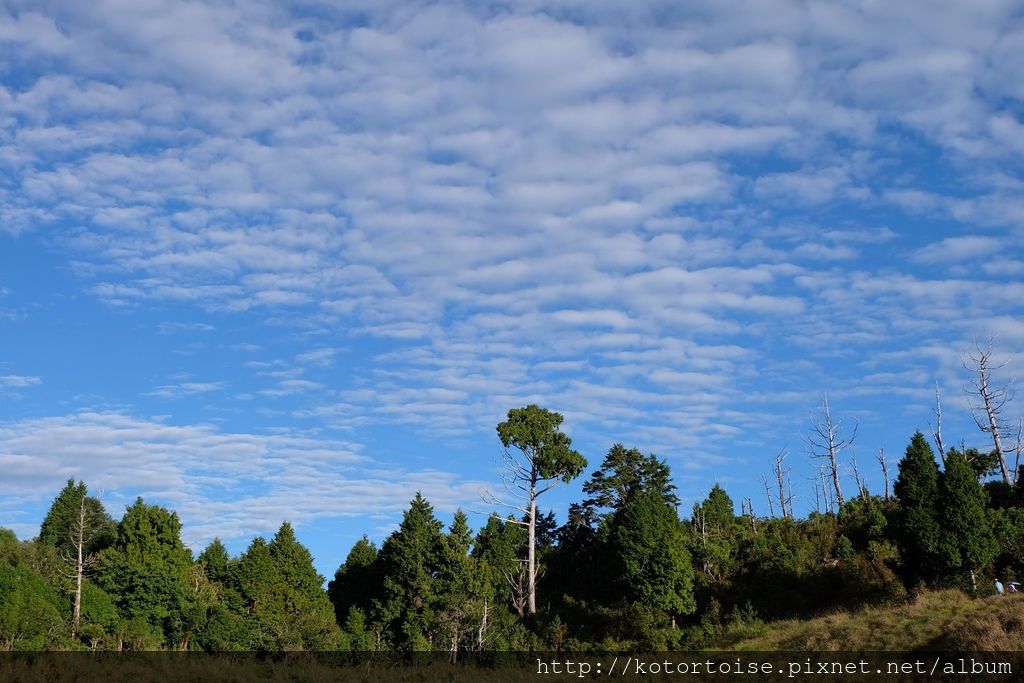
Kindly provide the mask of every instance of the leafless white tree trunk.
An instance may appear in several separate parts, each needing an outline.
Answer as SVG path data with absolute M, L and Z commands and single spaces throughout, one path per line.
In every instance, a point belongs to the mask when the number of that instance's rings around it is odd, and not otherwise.
M 883 474 L 884 484 L 884 499 L 887 503 L 890 499 L 890 481 L 888 463 L 885 454 L 884 448 L 880 448 L 877 457 L 880 466 Z
M 859 472 L 855 451 L 851 452 L 851 466 L 858 493 L 864 502 L 867 503 L 869 498 L 869 492 L 867 487 Z
M 74 549 L 74 555 L 65 552 L 61 558 L 70 569 L 61 572 L 64 576 L 73 581 L 73 611 L 71 628 L 72 637 L 76 637 L 80 630 L 82 593 L 84 577 L 86 572 L 95 559 L 93 555 L 85 553 L 85 547 L 88 541 L 89 529 L 89 515 L 86 505 L 86 496 L 82 495 L 80 502 L 78 513 L 69 533 L 71 542 Z
M 784 462 L 788 454 L 785 448 L 776 454 L 775 467 L 775 472 L 778 495 L 778 500 L 783 518 L 793 517 L 792 502 L 794 497 L 792 490 L 792 482 L 790 476 L 791 468 L 784 468 Z
M 770 516 L 773 517 L 775 516 L 773 499 L 767 476 L 762 475 L 762 481 L 765 488 L 766 495 L 769 507 Z
M 936 417 L 936 424 L 931 430 L 931 434 L 938 450 L 942 463 L 945 464 L 945 453 L 941 430 L 942 430 L 942 417 L 940 397 L 940 386 L 936 380 L 935 387 L 935 407 L 933 411 Z
M 981 399 L 981 406 L 969 400 L 973 416 L 980 430 L 991 435 L 1004 483 L 1012 484 L 1011 474 L 1008 468 L 1002 443 L 1002 432 L 1006 427 L 1002 419 L 1002 410 L 1011 397 L 1010 391 L 1006 385 L 998 387 L 992 387 L 992 372 L 1005 366 L 1005 363 L 993 365 L 993 341 L 991 337 L 985 350 L 976 344 L 976 353 L 967 353 L 963 361 L 963 367 L 977 377 L 970 381 L 974 388 L 969 394 L 977 394 Z
M 745 500 L 741 499 L 741 513 L 749 518 L 751 525 L 752 532 L 756 537 L 757 533 L 756 515 L 755 515 L 752 501 L 748 496 Z
M 826 467 L 835 495 L 835 501 L 840 509 L 845 501 L 841 490 L 839 453 L 852 444 L 856 436 L 858 426 L 856 422 L 851 434 L 847 439 L 841 436 L 842 422 L 833 420 L 828 402 L 827 396 L 823 396 L 820 411 L 815 415 L 812 425 L 812 432 L 805 440 L 810 450 L 811 457 L 826 460 Z
M 530 458 L 520 459 L 507 449 L 503 449 L 503 456 L 505 465 L 500 474 L 503 482 L 503 486 L 510 496 L 520 504 L 509 503 L 488 492 L 483 492 L 483 498 L 487 502 L 520 511 L 524 513 L 525 521 L 509 517 L 506 521 L 518 524 L 527 528 L 526 589 L 526 610 L 532 615 L 536 610 L 536 590 L 538 579 L 536 560 L 536 537 L 537 497 L 558 485 L 558 480 L 548 481 L 544 487 L 538 487 L 543 482 Z M 523 612 L 515 605 L 521 617 Z
M 1024 417 L 1019 419 L 1015 445 L 1015 461 L 1013 473 L 1015 483 L 1019 482 L 1020 470 L 1019 471 L 1021 455 L 1024 450 L 1024 441 L 1022 441 L 1022 436 L 1024 436 Z

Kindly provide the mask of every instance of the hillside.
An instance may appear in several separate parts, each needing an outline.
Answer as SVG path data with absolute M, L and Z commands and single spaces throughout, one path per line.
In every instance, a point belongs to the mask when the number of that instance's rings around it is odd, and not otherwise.
M 726 629 L 715 648 L 749 651 L 804 650 L 834 651 L 903 650 L 1024 650 L 1024 594 L 997 596 L 974 599 L 957 590 L 921 592 L 912 602 L 829 614 L 818 618 L 760 623 L 734 624 Z

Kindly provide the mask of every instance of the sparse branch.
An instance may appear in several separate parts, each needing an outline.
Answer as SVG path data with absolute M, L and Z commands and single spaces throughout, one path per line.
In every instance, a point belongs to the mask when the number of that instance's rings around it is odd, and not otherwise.
M 856 437 L 859 425 L 855 422 L 849 437 L 842 437 L 842 421 L 836 421 L 832 418 L 827 396 L 823 396 L 820 411 L 816 414 L 812 424 L 812 431 L 805 439 L 812 458 L 827 460 L 827 470 L 835 495 L 835 500 L 840 508 L 844 503 L 840 480 L 840 469 L 839 456 L 842 451 L 853 443 Z
M 784 461 L 788 454 L 787 450 L 784 448 L 776 455 L 775 466 L 775 472 L 778 495 L 777 499 L 780 505 L 781 513 L 784 518 L 793 516 L 792 503 L 793 499 L 792 484 L 790 477 L 791 468 L 784 468 Z M 787 482 L 789 491 L 787 496 Z
M 1007 428 L 1002 418 L 1002 412 L 1007 403 L 1013 397 L 1008 385 L 996 387 L 992 385 L 992 373 L 1006 366 L 1006 362 L 998 364 L 993 362 L 993 346 L 994 338 L 990 338 L 985 349 L 975 343 L 975 353 L 967 352 L 962 362 L 964 368 L 973 374 L 969 383 L 974 389 L 966 388 L 969 395 L 977 395 L 981 400 L 981 404 L 977 406 L 969 397 L 969 404 L 976 423 L 980 430 L 991 435 L 1001 474 L 1005 483 L 1012 484 L 1011 474 L 1006 463 L 1006 454 L 1002 442 L 1002 434 Z
M 936 417 L 936 422 L 933 429 L 929 422 L 930 431 L 940 456 L 942 463 L 945 464 L 945 453 L 941 430 L 942 430 L 942 417 L 940 397 L 940 387 L 938 381 L 935 382 L 935 407 L 933 411 Z
M 878 454 L 876 456 L 882 471 L 884 482 L 884 499 L 887 503 L 890 499 L 890 479 L 889 475 L 888 462 L 886 458 L 884 448 L 880 448 Z
M 772 496 L 771 489 L 766 475 L 762 475 L 762 480 L 765 490 L 769 508 L 770 516 L 773 517 L 775 516 L 774 506 Z
M 1024 417 L 1020 417 L 1018 422 L 1018 426 L 1015 443 L 1015 461 L 1013 473 L 1014 481 L 1015 485 L 1019 481 L 1020 471 L 1019 469 L 1021 456 L 1024 451 L 1024 441 L 1022 441 L 1022 436 L 1024 436 Z

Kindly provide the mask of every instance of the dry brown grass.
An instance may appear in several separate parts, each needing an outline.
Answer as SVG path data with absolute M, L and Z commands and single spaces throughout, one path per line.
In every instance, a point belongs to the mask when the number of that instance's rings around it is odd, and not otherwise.
M 814 619 L 782 621 L 769 624 L 759 636 L 733 641 L 726 632 L 727 649 L 751 651 L 799 650 L 834 651 L 883 650 L 896 651 L 930 649 L 939 650 L 1024 650 L 1024 595 L 996 596 L 974 599 L 955 589 L 921 593 L 912 602 L 888 606 L 867 608 L 852 612 L 839 612 Z

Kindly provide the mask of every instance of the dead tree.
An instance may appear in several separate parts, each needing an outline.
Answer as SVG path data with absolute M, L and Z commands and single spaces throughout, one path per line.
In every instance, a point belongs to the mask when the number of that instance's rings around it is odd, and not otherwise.
M 983 350 L 976 344 L 976 354 L 966 353 L 962 365 L 977 378 L 970 380 L 973 390 L 966 386 L 969 395 L 978 395 L 981 399 L 981 406 L 969 399 L 969 404 L 976 423 L 980 430 L 991 435 L 1001 474 L 1005 483 L 1012 484 L 1011 474 L 1008 468 L 1002 443 L 1002 433 L 1007 428 L 1002 418 L 1002 411 L 1012 396 L 1007 386 L 992 387 L 992 372 L 1003 368 L 1006 364 L 993 364 L 993 341 L 990 337 L 987 347 Z
M 860 475 L 857 461 L 855 451 L 851 451 L 851 466 L 858 493 L 864 502 L 867 503 L 869 498 L 869 493 L 866 485 Z
M 769 508 L 770 516 L 773 517 L 775 516 L 774 505 L 770 486 L 766 475 L 762 475 L 762 482 L 765 488 L 765 490 Z
M 930 431 L 944 466 L 945 462 L 945 452 L 941 434 L 942 424 L 942 418 L 940 398 L 940 386 L 936 380 L 935 387 L 935 407 L 933 411 L 936 417 L 936 423 L 933 429 L 929 422 Z
M 828 403 L 827 396 L 823 396 L 820 412 L 814 416 L 811 434 L 805 438 L 812 458 L 826 460 L 827 472 L 834 490 L 836 503 L 840 509 L 845 501 L 841 490 L 839 455 L 847 447 L 851 445 L 856 437 L 858 426 L 856 422 L 851 434 L 847 439 L 841 436 L 842 421 L 833 421 Z
M 521 618 L 525 615 L 529 599 L 528 574 L 525 560 L 521 560 L 517 562 L 515 571 L 503 570 L 503 575 L 512 590 L 512 597 L 513 607 Z
M 791 468 L 784 468 L 784 461 L 788 454 L 785 448 L 776 455 L 775 466 L 775 472 L 778 495 L 778 500 L 783 518 L 789 517 L 793 517 L 792 502 L 794 497 L 792 490 L 792 482 L 790 476 Z M 787 483 L 788 485 L 788 495 L 787 492 Z
M 757 529 L 756 518 L 753 506 L 752 501 L 749 497 L 745 499 L 741 499 L 741 515 L 748 516 L 750 522 L 753 535 L 757 536 Z
M 1024 434 L 1024 417 L 1019 419 L 1015 445 L 1014 481 L 1016 484 L 1019 480 L 1020 474 L 1020 470 L 1019 470 L 1022 451 L 1024 451 L 1024 441 L 1022 441 L 1022 434 Z
M 90 515 L 86 505 L 86 495 L 80 498 L 78 511 L 69 533 L 70 539 L 74 554 L 66 551 L 62 554 L 63 561 L 68 566 L 68 570 L 61 570 L 62 574 L 73 582 L 73 611 L 71 629 L 73 638 L 78 635 L 80 628 L 83 583 L 86 573 L 95 560 L 95 555 L 91 553 L 87 554 L 85 548 L 90 539 Z
M 877 457 L 883 475 L 884 485 L 884 499 L 887 503 L 890 499 L 890 482 L 888 464 L 885 454 L 884 448 L 880 448 Z
M 823 466 L 819 471 L 819 473 L 826 510 L 826 512 L 832 514 L 835 512 L 834 507 L 834 500 L 833 495 L 834 491 L 827 486 L 827 479 L 825 469 Z

